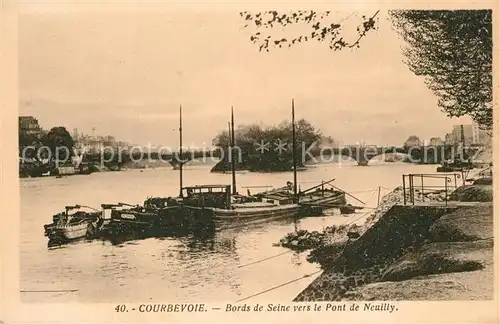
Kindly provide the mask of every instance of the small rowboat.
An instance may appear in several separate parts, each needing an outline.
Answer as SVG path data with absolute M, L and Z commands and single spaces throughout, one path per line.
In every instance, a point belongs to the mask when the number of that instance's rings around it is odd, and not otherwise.
M 64 211 L 53 216 L 53 222 L 49 224 L 44 225 L 44 235 L 48 237 L 49 243 L 62 244 L 77 239 L 88 237 L 94 237 L 97 233 L 98 229 L 101 224 L 101 212 L 91 207 L 78 205 L 73 206 L 66 206 Z M 93 209 L 90 212 L 82 209 Z
M 349 204 L 348 205 L 340 207 L 340 213 L 343 214 L 352 214 L 356 212 L 356 208 L 353 206 Z

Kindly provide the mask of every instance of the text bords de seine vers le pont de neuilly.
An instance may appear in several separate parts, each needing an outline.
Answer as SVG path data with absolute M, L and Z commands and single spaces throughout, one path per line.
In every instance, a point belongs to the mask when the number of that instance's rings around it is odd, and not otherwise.
M 118 312 L 122 312 L 137 311 L 143 313 L 149 313 L 168 312 L 172 313 L 189 312 L 202 312 L 213 311 L 236 312 L 293 312 L 334 311 L 355 312 L 359 311 L 380 312 L 387 312 L 391 313 L 398 310 L 394 304 L 383 302 L 374 303 L 372 302 L 366 302 L 362 303 L 322 303 L 290 305 L 282 304 L 237 304 L 239 305 L 228 304 L 223 308 L 210 308 L 205 304 L 141 304 L 136 308 L 125 305 L 119 305 L 114 308 Z

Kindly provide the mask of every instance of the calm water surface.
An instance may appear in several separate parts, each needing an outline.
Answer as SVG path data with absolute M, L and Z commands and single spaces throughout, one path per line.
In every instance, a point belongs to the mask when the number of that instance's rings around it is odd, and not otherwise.
M 154 238 L 130 241 L 117 245 L 98 240 L 80 242 L 53 249 L 47 249 L 47 238 L 43 236 L 43 225 L 51 222 L 53 214 L 62 211 L 65 205 L 80 204 L 99 208 L 101 203 L 142 203 L 146 196 L 172 196 L 178 194 L 178 172 L 167 168 L 100 173 L 84 176 L 21 179 L 21 281 L 20 286 L 22 299 L 26 302 L 114 302 L 162 301 L 181 302 L 233 302 L 272 287 L 316 271 L 319 267 L 306 261 L 307 253 L 287 253 L 269 260 L 244 267 L 240 266 L 288 251 L 272 245 L 294 229 L 320 230 L 329 225 L 347 223 L 357 217 L 361 223 L 366 210 L 345 218 L 334 211 L 330 216 L 305 218 L 295 224 L 293 220 L 285 220 L 251 227 L 224 231 L 203 239 L 191 237 L 175 238 Z M 400 163 L 376 163 L 364 168 L 345 163 L 322 165 L 297 174 L 302 190 L 324 180 L 336 178 L 335 185 L 355 195 L 369 206 L 375 206 L 377 202 L 377 187 L 390 188 L 400 185 L 402 173 L 426 173 L 435 171 L 435 166 L 423 166 Z M 210 165 L 187 167 L 184 174 L 184 185 L 207 184 L 231 184 L 230 174 L 209 174 Z M 278 187 L 293 179 L 293 173 L 262 174 L 248 173 L 236 175 L 240 186 L 272 185 Z M 318 275 L 314 275 L 273 291 L 253 298 L 251 302 L 266 300 L 290 301 Z M 73 292 L 47 292 L 47 290 L 77 290 Z M 382 189 L 382 194 L 387 193 L 389 189 Z M 246 189 L 240 188 L 240 192 L 246 193 Z

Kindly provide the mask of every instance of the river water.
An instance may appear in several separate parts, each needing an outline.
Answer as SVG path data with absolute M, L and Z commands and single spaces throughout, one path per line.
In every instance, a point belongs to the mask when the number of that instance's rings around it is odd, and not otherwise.
M 304 218 L 295 223 L 292 219 L 218 232 L 212 237 L 201 239 L 192 237 L 172 238 L 152 238 L 125 242 L 117 245 L 104 240 L 84 241 L 49 249 L 43 233 L 43 225 L 51 222 L 53 214 L 62 211 L 65 205 L 80 204 L 100 208 L 101 203 L 142 203 L 146 196 L 175 196 L 178 192 L 178 172 L 168 168 L 96 173 L 85 176 L 35 178 L 21 179 L 21 297 L 24 302 L 166 302 L 234 302 L 278 285 L 317 271 L 319 267 L 306 261 L 307 253 L 286 253 L 262 262 L 247 264 L 289 251 L 272 245 L 294 229 L 320 230 L 329 225 L 346 223 L 356 219 L 361 223 L 367 213 L 366 209 L 348 217 L 332 212 L 329 216 Z M 374 161 L 367 167 L 359 167 L 355 163 L 323 164 L 298 173 L 298 181 L 302 189 L 312 186 L 323 180 L 336 179 L 334 184 L 359 198 L 369 206 L 376 206 L 379 186 L 382 195 L 402 184 L 401 175 L 405 173 L 427 173 L 435 171 L 436 166 L 378 162 Z M 265 173 L 237 174 L 239 192 L 246 193 L 246 186 L 272 185 L 278 187 L 285 185 L 286 181 L 293 181 L 293 173 Z M 211 165 L 202 164 L 185 167 L 184 185 L 207 184 L 231 184 L 231 175 L 209 173 Z M 248 301 L 290 301 L 320 274 L 316 274 L 253 298 Z M 361 205 L 354 200 L 348 199 L 354 205 Z

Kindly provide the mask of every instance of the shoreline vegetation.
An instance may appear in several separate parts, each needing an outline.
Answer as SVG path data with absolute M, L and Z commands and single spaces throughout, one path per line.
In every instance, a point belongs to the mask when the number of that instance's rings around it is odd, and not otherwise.
M 63 165 L 57 166 L 52 162 L 44 163 L 40 161 L 19 163 L 19 177 L 22 178 L 56 176 L 81 175 L 87 175 L 98 172 L 114 172 L 123 170 L 119 164 L 100 165 L 96 163 L 90 163 L 86 162 L 78 163 L 67 163 Z
M 492 185 L 475 184 L 460 187 L 448 197 L 448 206 L 443 205 L 444 194 L 416 194 L 416 206 L 402 206 L 403 191 L 400 186 L 383 197 L 378 208 L 349 224 L 328 227 L 321 231 L 310 232 L 303 230 L 288 234 L 275 245 L 289 248 L 299 252 L 309 251 L 307 261 L 321 265 L 324 272 L 293 300 L 296 301 L 384 300 L 438 300 L 461 299 L 493 299 L 493 204 Z

